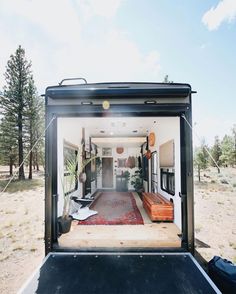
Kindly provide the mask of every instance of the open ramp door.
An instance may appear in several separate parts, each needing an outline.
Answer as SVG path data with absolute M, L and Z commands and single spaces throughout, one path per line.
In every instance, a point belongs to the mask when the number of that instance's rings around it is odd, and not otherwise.
M 143 293 L 169 293 L 180 294 L 199 293 L 204 294 L 221 293 L 195 260 L 190 253 L 90 253 L 50 253 L 45 259 L 41 267 L 35 273 L 25 286 L 21 289 L 19 293 L 30 294 L 35 293 L 39 294 L 64 293 L 81 293 L 85 294 L 93 293 L 100 294 Z

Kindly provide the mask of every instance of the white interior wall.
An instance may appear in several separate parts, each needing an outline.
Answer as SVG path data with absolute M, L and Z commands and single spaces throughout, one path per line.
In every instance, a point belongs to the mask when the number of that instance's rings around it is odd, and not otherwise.
M 123 171 L 129 171 L 130 173 L 130 179 L 128 187 L 129 190 L 134 190 L 134 189 L 130 182 L 131 182 L 131 177 L 137 169 L 138 168 L 129 169 L 131 168 L 119 168 L 117 167 L 117 163 L 118 159 L 128 158 L 130 156 L 138 157 L 140 154 L 140 148 L 138 147 L 129 147 L 125 148 L 124 146 L 124 151 L 122 154 L 118 154 L 115 147 L 113 147 L 112 150 L 112 156 L 109 156 L 113 158 L 113 185 L 112 189 L 116 189 L 116 176 L 117 170 Z M 100 176 L 98 179 L 98 189 L 102 189 L 102 173 L 101 171 Z M 98 156 L 102 158 L 102 148 L 98 148 Z
M 167 118 L 162 118 L 155 124 L 153 126 L 150 130 L 150 132 L 154 132 L 156 138 L 154 147 L 150 147 L 150 151 L 157 151 L 158 165 L 158 192 L 162 195 L 169 200 L 172 198 L 174 203 L 174 221 L 177 226 L 181 229 L 181 199 L 179 195 L 181 184 L 180 161 L 180 123 L 178 117 L 169 117 Z M 160 167 L 159 160 L 159 149 L 162 144 L 174 138 L 175 154 L 175 196 L 171 195 L 161 189 Z

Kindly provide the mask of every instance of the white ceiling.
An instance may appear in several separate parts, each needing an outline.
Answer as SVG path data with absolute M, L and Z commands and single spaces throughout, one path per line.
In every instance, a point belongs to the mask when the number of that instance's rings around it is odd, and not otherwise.
M 146 137 L 92 137 L 92 142 L 96 144 L 99 147 L 139 147 L 146 141 Z
M 85 138 L 91 137 L 93 142 L 93 138 L 97 140 L 96 144 L 104 147 L 108 146 L 118 146 L 119 143 L 124 144 L 128 147 L 134 147 L 141 146 L 149 132 L 152 128 L 168 118 L 147 117 L 90 117 L 86 118 L 60 118 L 66 126 L 67 130 L 76 130 L 77 127 L 83 127 L 85 130 Z

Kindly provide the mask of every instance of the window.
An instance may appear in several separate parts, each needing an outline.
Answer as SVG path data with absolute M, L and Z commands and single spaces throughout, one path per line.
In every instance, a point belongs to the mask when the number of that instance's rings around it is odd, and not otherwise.
M 169 194 L 174 195 L 175 195 L 175 168 L 174 170 L 175 164 L 175 156 L 174 152 L 175 148 L 174 141 L 173 139 L 166 142 L 160 146 L 160 158 L 161 178 L 161 189 Z
M 151 192 L 153 193 L 157 193 L 158 189 L 158 182 L 157 165 L 157 153 L 156 151 L 152 153 L 151 162 Z
M 112 156 L 112 148 L 102 148 L 102 156 Z
M 175 195 L 175 170 L 173 169 L 161 168 L 161 189 L 169 194 L 174 195 Z

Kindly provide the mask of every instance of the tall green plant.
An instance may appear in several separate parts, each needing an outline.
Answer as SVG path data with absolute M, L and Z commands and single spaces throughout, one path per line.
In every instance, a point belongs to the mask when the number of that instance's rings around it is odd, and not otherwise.
M 131 186 L 132 184 L 136 192 L 139 192 L 143 190 L 143 184 L 142 173 L 142 169 L 138 169 L 140 170 L 136 170 L 134 174 L 131 177 Z
M 67 193 L 66 188 L 70 191 L 72 190 L 76 179 L 77 179 L 84 170 L 87 165 L 88 164 L 94 159 L 98 156 L 94 156 L 87 160 L 83 161 L 80 152 L 78 152 L 77 158 L 73 159 L 69 159 L 66 161 L 67 171 L 69 174 L 69 176 L 67 176 L 67 180 L 65 183 L 65 177 L 61 178 L 62 185 L 63 191 L 64 202 L 62 218 L 67 218 L 69 217 L 70 207 L 70 197 L 71 195 Z

